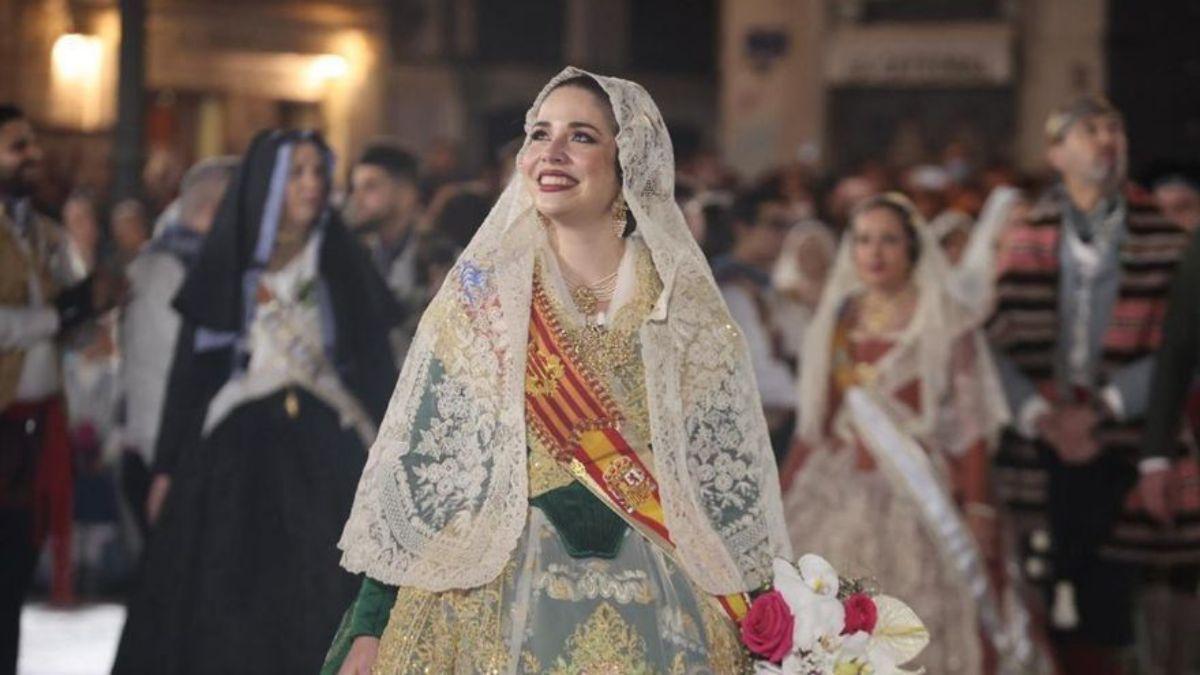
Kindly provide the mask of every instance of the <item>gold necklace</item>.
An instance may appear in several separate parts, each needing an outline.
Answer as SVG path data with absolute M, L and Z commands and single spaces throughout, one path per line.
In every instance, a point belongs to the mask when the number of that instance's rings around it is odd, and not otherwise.
M 615 271 L 593 284 L 589 284 L 570 278 L 572 276 L 563 265 L 564 278 L 567 282 L 573 302 L 580 311 L 587 317 L 595 315 L 600 304 L 610 302 L 615 294 L 618 271 Z
M 550 248 L 558 262 L 558 267 L 571 294 L 571 301 L 582 314 L 590 320 L 599 311 L 601 303 L 609 303 L 617 292 L 617 274 L 620 270 L 620 261 L 616 262 L 618 267 L 598 281 L 591 283 L 584 281 L 569 269 L 558 251 L 558 233 L 551 224 L 549 219 L 538 210 L 538 221 L 550 241 Z
M 613 271 L 596 282 L 590 283 L 583 280 L 568 267 L 559 252 L 556 232 L 543 221 L 543 226 L 547 227 L 550 243 L 560 270 L 569 290 L 573 302 L 579 311 L 590 319 L 597 313 L 600 304 L 610 302 L 615 294 L 620 266 L 620 261 Z
M 898 294 L 890 298 L 879 299 L 870 295 L 863 295 L 859 309 L 859 322 L 862 328 L 868 333 L 877 335 L 886 333 L 895 329 L 898 322 L 897 317 L 901 310 L 909 305 L 908 300 L 914 291 L 913 287 L 909 286 Z

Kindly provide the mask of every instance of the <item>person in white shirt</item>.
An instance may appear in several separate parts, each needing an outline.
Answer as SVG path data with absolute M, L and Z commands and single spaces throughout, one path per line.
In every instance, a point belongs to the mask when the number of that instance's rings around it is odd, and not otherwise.
M 92 277 L 74 285 L 59 226 L 33 210 L 30 198 L 40 175 L 42 154 L 31 124 L 20 109 L 0 103 L 0 673 L 15 673 L 21 609 L 42 543 L 50 536 L 54 545 L 55 561 L 52 591 L 61 600 L 69 593 L 69 541 L 71 518 L 71 475 L 59 362 L 59 342 L 62 337 L 113 303 L 114 287 L 108 278 Z

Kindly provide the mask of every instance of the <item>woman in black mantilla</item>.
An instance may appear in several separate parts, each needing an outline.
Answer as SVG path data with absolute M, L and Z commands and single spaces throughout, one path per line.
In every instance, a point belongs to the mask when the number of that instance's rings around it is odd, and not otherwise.
M 397 374 L 386 335 L 401 317 L 382 279 L 328 203 L 332 156 L 322 139 L 313 133 L 266 131 L 254 138 L 197 262 L 174 302 L 184 320 L 167 391 L 150 508 L 153 518 L 155 495 L 165 495 L 151 539 L 141 586 L 133 598 L 114 673 L 316 673 L 342 611 L 356 593 L 355 577 L 339 570 L 336 543 L 349 512 L 365 456 L 387 404 Z

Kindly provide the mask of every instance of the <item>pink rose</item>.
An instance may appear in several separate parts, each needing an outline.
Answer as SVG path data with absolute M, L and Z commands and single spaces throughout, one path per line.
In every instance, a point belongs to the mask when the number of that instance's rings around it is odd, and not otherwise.
M 775 663 L 781 662 L 792 649 L 793 641 L 794 616 L 782 595 L 777 591 L 770 591 L 759 596 L 754 600 L 741 624 L 742 641 L 750 651 Z
M 845 613 L 845 622 L 842 634 L 847 635 L 862 631 L 870 634 L 876 626 L 878 615 L 877 607 L 873 600 L 867 595 L 862 593 L 858 593 L 846 598 L 843 602 Z

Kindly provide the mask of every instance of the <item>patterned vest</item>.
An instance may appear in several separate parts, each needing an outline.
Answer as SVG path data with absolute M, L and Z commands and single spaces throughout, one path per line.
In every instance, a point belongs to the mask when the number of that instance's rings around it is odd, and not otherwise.
M 1061 205 L 1052 200 L 1043 200 L 1032 210 L 1026 222 L 1006 234 L 1005 249 L 1000 259 L 996 310 L 986 328 L 994 348 L 1003 353 L 1036 385 L 1042 396 L 1052 403 L 1061 399 L 1062 386 L 1055 379 L 1055 361 L 1062 329 L 1058 313 L 1060 286 L 1060 234 L 1065 221 Z M 1100 387 L 1118 369 L 1153 353 L 1159 345 L 1173 271 L 1188 242 L 1187 234 L 1161 216 L 1149 200 L 1131 191 L 1127 196 L 1126 235 L 1119 252 L 1119 291 L 1103 340 L 1100 367 Z M 1043 444 L 1006 432 L 996 466 L 997 488 L 1016 516 L 1033 516 L 1039 522 L 1047 503 L 1047 477 L 1045 464 L 1038 451 L 1049 452 Z M 1129 419 L 1122 422 L 1104 421 L 1096 432 L 1104 453 L 1132 463 L 1137 460 L 1143 420 Z
M 0 305 L 15 306 L 27 306 L 30 300 L 29 275 L 37 273 L 46 303 L 52 302 L 59 290 L 51 270 L 52 253 L 61 241 L 54 222 L 35 213 L 30 213 L 31 245 L 26 247 L 19 241 L 11 218 L 0 209 Z M 24 351 L 19 349 L 0 349 L 0 410 L 6 407 L 14 397 L 24 363 Z

